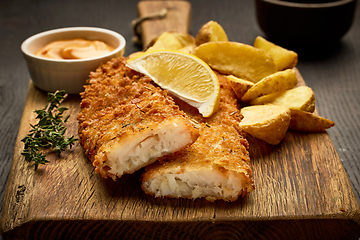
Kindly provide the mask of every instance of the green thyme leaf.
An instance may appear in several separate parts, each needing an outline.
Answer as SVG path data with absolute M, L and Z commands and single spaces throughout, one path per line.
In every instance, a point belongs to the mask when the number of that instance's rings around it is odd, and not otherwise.
M 67 128 L 62 125 L 68 121 L 70 115 L 66 116 L 63 121 L 63 113 L 69 108 L 59 106 L 68 95 L 63 91 L 57 91 L 54 93 L 48 93 L 48 99 L 47 97 L 48 105 L 43 109 L 34 111 L 37 115 L 36 119 L 39 119 L 38 123 L 34 125 L 30 124 L 31 128 L 27 136 L 26 136 L 20 141 L 24 142 L 24 149 L 21 154 L 24 156 L 26 161 L 30 162 L 34 161 L 36 171 L 40 163 L 43 165 L 49 162 L 46 158 L 46 154 L 42 153 L 44 149 L 51 149 L 56 152 L 58 156 L 67 148 L 71 148 L 78 139 L 74 138 L 74 136 L 66 137 L 65 134 Z

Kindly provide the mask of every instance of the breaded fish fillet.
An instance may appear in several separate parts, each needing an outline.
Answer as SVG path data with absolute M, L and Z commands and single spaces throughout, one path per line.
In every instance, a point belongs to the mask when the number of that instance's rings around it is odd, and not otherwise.
M 188 116 L 198 123 L 200 134 L 199 138 L 191 145 L 182 151 L 162 157 L 159 161 L 146 167 L 146 171 L 142 174 L 142 188 L 146 193 L 159 197 L 187 198 L 194 199 L 203 197 L 212 202 L 219 199 L 227 201 L 235 201 L 240 196 L 244 196 L 249 192 L 254 190 L 250 160 L 248 150 L 248 143 L 238 125 L 242 118 L 237 106 L 236 96 L 232 90 L 224 76 L 218 75 L 221 87 L 221 100 L 219 110 L 208 119 L 202 117 L 196 110 L 180 100 L 176 101 L 180 108 L 186 112 Z
M 199 135 L 189 118 L 179 108 L 165 91 L 151 84 L 151 79 L 130 69 L 125 66 L 126 62 L 125 58 L 112 60 L 91 73 L 88 81 L 89 85 L 85 86 L 85 91 L 81 93 L 81 110 L 78 115 L 80 143 L 85 149 L 85 153 L 91 161 L 96 171 L 104 177 L 110 177 L 114 179 L 126 173 L 131 173 L 155 161 L 158 157 L 181 150 L 193 143 Z

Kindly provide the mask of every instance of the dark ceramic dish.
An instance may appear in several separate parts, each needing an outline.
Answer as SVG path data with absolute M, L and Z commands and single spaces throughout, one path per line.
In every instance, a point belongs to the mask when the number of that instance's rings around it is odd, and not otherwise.
M 315 1 L 305 0 L 294 0 L 290 1 L 272 0 L 255 0 L 257 20 L 260 27 L 269 40 L 285 45 L 299 46 L 319 44 L 327 44 L 339 41 L 347 32 L 350 28 L 354 19 L 356 0 L 319 0 Z

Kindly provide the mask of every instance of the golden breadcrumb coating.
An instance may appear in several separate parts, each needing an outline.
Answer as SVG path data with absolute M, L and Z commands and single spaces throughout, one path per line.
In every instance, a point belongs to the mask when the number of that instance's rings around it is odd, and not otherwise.
M 221 90 L 220 109 L 209 118 L 205 118 L 200 115 L 196 109 L 188 105 L 180 100 L 176 100 L 177 103 L 195 123 L 196 122 L 200 132 L 199 138 L 191 145 L 182 151 L 162 157 L 159 161 L 146 167 L 146 171 L 142 176 L 142 188 L 146 193 L 157 196 L 175 197 L 176 198 L 183 197 L 192 199 L 204 197 L 209 201 L 220 199 L 227 201 L 234 201 L 240 196 L 244 196 L 249 192 L 253 191 L 254 187 L 248 149 L 248 143 L 245 137 L 245 133 L 240 129 L 238 125 L 242 118 L 237 103 L 236 96 L 224 76 L 217 74 L 220 82 Z
M 195 141 L 198 136 L 198 131 L 185 114 L 174 102 L 167 92 L 153 85 L 151 79 L 126 67 L 126 57 L 112 60 L 98 68 L 95 72 L 91 72 L 84 92 L 80 93 L 82 100 L 80 105 L 81 111 L 78 115 L 80 143 L 85 150 L 86 154 L 95 168 L 95 171 L 105 177 L 109 176 L 114 179 L 125 173 L 131 173 L 144 166 L 155 161 L 158 157 L 183 149 Z M 178 140 L 174 137 L 168 136 L 173 131 L 177 134 L 181 134 L 184 138 Z M 127 154 L 128 144 L 132 144 L 134 151 Z M 123 171 L 123 164 L 129 168 Z M 168 144 L 169 138 L 174 142 Z M 110 162 L 109 155 L 114 159 Z M 125 154 L 128 159 L 123 160 Z M 150 146 L 144 145 L 155 144 Z

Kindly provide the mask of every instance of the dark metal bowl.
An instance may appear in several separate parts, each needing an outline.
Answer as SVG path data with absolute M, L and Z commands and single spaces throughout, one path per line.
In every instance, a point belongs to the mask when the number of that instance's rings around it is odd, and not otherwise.
M 280 44 L 297 46 L 298 45 L 305 46 L 303 45 L 327 44 L 339 41 L 349 30 L 353 22 L 357 0 L 316 0 L 318 1 L 300 0 L 285 1 L 277 0 L 255 0 L 257 20 L 261 29 L 266 35 L 268 39 Z

